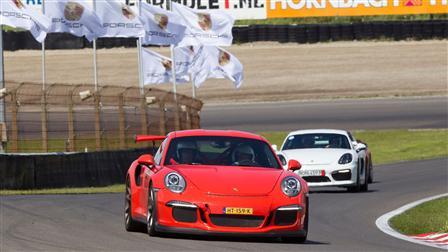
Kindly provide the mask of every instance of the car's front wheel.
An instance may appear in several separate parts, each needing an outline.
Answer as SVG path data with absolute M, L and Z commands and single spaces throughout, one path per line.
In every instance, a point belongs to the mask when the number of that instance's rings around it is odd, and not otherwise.
M 348 187 L 347 190 L 350 192 L 359 192 L 361 190 L 360 175 L 360 165 L 361 165 L 360 161 L 358 161 L 357 170 L 356 182 L 355 186 Z
M 309 201 L 307 198 L 306 203 L 306 210 L 304 224 L 303 232 L 304 230 L 304 235 L 297 236 L 293 236 L 283 237 L 281 238 L 283 242 L 292 243 L 305 243 L 307 239 L 308 230 L 309 218 Z
M 368 191 L 369 181 L 368 183 L 370 171 L 366 166 L 364 173 L 364 183 L 361 187 L 361 191 L 363 192 L 367 192 Z
M 157 214 L 156 208 L 156 204 L 154 191 L 152 185 L 151 185 L 149 189 L 148 201 L 147 208 L 147 232 L 149 236 L 156 236 L 157 234 L 156 229 L 155 231 L 155 226 L 156 212 Z
M 131 190 L 130 181 L 128 178 L 126 181 L 125 202 L 124 211 L 125 229 L 128 231 L 141 231 L 142 229 L 142 224 L 134 220 L 131 213 L 132 209 L 132 195 Z

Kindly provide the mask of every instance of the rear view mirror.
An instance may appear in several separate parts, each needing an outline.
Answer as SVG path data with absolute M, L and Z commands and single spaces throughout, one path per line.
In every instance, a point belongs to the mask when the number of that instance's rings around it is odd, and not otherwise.
M 288 163 L 288 170 L 293 171 L 295 171 L 301 169 L 301 163 L 300 165 L 299 161 L 292 159 L 290 159 Z
M 137 161 L 138 163 L 138 164 L 147 166 L 149 167 L 154 165 L 154 159 L 152 155 L 147 154 L 140 156 Z

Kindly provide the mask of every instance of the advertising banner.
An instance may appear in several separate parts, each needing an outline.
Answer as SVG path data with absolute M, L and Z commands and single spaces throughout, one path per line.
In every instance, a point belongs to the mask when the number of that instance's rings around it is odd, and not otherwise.
M 423 14 L 448 13 L 447 0 L 268 0 L 268 10 L 267 14 L 268 18 L 303 17 L 336 16 L 352 16 L 385 15 Z
M 173 0 L 173 1 L 197 10 L 206 12 L 210 10 L 224 10 L 234 17 L 238 20 L 247 19 L 256 19 L 298 17 L 348 16 L 390 15 L 432 14 L 439 14 L 448 13 L 448 0 Z M 40 9 L 41 4 L 41 0 L 21 0 L 29 6 Z M 153 5 L 165 8 L 167 0 L 147 0 L 146 2 Z M 136 0 L 117 0 L 129 5 L 135 5 Z

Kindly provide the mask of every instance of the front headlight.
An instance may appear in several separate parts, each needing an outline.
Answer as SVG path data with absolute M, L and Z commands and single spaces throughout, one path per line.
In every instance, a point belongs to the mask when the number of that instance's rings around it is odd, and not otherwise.
M 339 160 L 338 163 L 341 164 L 347 164 L 352 162 L 353 158 L 352 154 L 348 153 L 347 153 L 343 155 L 342 156 Z
M 298 195 L 300 193 L 301 187 L 300 182 L 297 178 L 290 176 L 283 179 L 281 184 L 281 188 L 284 194 L 290 197 L 294 197 Z
M 175 193 L 181 193 L 185 190 L 186 186 L 186 183 L 184 178 L 179 174 L 175 172 L 171 172 L 165 176 L 165 186 L 171 191 Z

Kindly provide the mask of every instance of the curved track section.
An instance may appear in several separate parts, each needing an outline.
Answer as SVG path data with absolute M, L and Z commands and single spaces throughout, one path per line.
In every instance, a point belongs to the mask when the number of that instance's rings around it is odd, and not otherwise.
M 311 212 L 309 240 L 306 244 L 287 244 L 276 240 L 238 238 L 180 237 L 151 238 L 143 233 L 129 233 L 124 230 L 123 217 L 123 194 L 22 196 L 1 197 L 1 218 L 0 251 L 21 250 L 103 250 L 112 251 L 195 250 L 213 251 L 222 250 L 259 250 L 278 251 L 282 250 L 301 251 L 405 251 L 432 250 L 429 248 L 396 239 L 385 234 L 376 228 L 375 221 L 378 217 L 411 201 L 446 192 L 448 176 L 447 172 L 448 159 L 438 159 L 436 160 L 409 162 L 375 167 L 375 182 L 367 193 L 347 193 L 344 189 L 335 188 L 314 190 L 310 196 Z
M 315 128 L 368 129 L 399 129 L 448 128 L 448 97 L 421 97 L 419 98 L 395 98 L 339 100 L 266 103 L 256 103 L 224 105 L 205 105 L 201 115 L 201 126 L 208 129 L 230 129 L 247 130 L 252 132 L 285 130 L 289 131 L 298 129 Z

